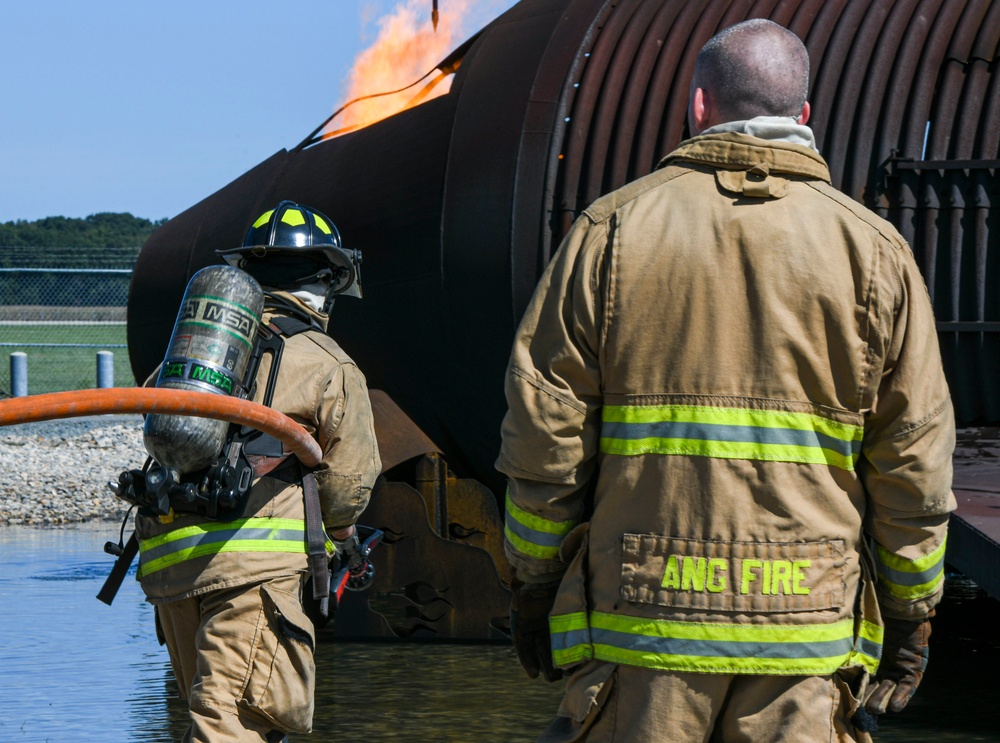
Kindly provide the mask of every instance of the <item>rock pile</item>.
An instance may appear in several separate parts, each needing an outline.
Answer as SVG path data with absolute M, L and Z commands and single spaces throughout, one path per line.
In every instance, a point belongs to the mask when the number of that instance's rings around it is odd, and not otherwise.
M 117 415 L 88 417 L 11 426 L 0 428 L 0 525 L 17 524 L 49 525 L 88 521 L 116 521 L 121 519 L 128 507 L 108 489 L 107 482 L 117 479 L 121 470 L 141 467 L 147 456 L 142 441 L 142 417 Z

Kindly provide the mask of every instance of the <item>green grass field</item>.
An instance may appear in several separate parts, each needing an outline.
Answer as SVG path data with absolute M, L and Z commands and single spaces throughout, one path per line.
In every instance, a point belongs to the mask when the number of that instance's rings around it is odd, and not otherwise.
M 97 376 L 97 352 L 104 350 L 114 353 L 114 384 L 119 387 L 135 385 L 127 355 L 125 325 L 48 325 L 32 324 L 28 325 L 4 324 L 0 326 L 0 352 L 3 358 L 0 364 L 0 395 L 5 396 L 11 394 L 9 354 L 23 351 L 27 356 L 28 394 L 37 394 L 57 391 L 95 388 Z M 37 346 L 33 344 L 74 344 Z

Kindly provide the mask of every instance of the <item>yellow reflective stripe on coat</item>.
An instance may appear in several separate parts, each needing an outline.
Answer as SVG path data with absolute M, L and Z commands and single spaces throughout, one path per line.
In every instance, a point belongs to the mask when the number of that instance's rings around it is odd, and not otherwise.
M 689 622 L 640 618 L 594 611 L 587 615 L 580 613 L 553 616 L 550 620 L 553 660 L 558 667 L 590 659 L 621 663 L 659 670 L 737 674 L 827 675 L 846 665 L 864 665 L 874 672 L 881 652 L 881 628 L 864 623 L 856 642 L 854 618 L 827 624 L 793 625 L 756 625 Z
M 523 510 L 514 503 L 508 490 L 506 497 L 505 537 L 512 547 L 520 553 L 539 559 L 552 559 L 556 558 L 565 535 L 575 527 L 576 523 L 568 520 L 559 522 L 551 521 Z
M 208 522 L 177 529 L 149 539 L 140 540 L 139 578 L 191 559 L 227 552 L 250 552 L 307 553 L 304 521 L 300 519 L 266 518 L 248 518 L 229 522 Z
M 944 559 L 946 544 L 946 538 L 934 551 L 915 560 L 909 560 L 893 553 L 876 543 L 875 553 L 877 570 L 880 578 L 879 582 L 893 597 L 905 600 L 916 600 L 933 594 L 944 579 Z
M 630 456 L 646 454 L 682 455 L 762 461 L 821 464 L 852 471 L 860 454 L 863 427 L 839 422 L 816 414 L 787 411 L 688 405 L 653 405 L 649 406 L 604 406 L 602 414 L 601 451 L 607 454 Z

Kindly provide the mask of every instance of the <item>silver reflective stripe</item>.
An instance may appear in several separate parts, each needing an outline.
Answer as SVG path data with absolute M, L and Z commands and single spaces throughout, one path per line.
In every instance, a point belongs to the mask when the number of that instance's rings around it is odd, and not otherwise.
M 300 529 L 281 529 L 244 527 L 235 529 L 226 529 L 204 532 L 171 541 L 142 551 L 142 563 L 149 563 L 170 554 L 218 543 L 223 543 L 237 538 L 241 540 L 257 540 L 262 542 L 275 541 L 301 541 L 304 537 L 304 531 Z
M 505 525 L 510 532 L 524 540 L 538 546 L 547 547 L 558 548 L 566 535 L 560 534 L 549 533 L 533 529 L 516 520 L 509 512 L 508 512 Z
M 742 426 L 706 423 L 663 421 L 644 423 L 606 422 L 602 425 L 602 436 L 606 438 L 629 440 L 649 439 L 654 438 L 725 442 L 732 442 L 824 448 L 837 452 L 846 457 L 856 457 L 861 451 L 861 440 L 849 441 L 812 430 L 799 430 L 787 428 L 767 428 L 756 426 Z
M 565 651 L 577 646 L 585 645 L 589 645 L 591 641 L 590 631 L 586 628 L 557 632 L 551 632 L 551 642 L 553 652 Z
M 588 615 L 581 612 L 550 617 L 553 661 L 564 668 L 582 660 L 595 659 L 655 669 L 715 673 L 817 675 L 829 674 L 846 664 L 863 664 L 873 672 L 877 666 L 881 628 L 862 623 L 862 631 L 870 631 L 866 642 L 855 642 L 855 620 L 849 618 L 826 624 L 800 625 L 774 625 L 694 622 L 637 617 L 593 611 Z M 866 656 L 856 651 L 863 646 Z
M 606 454 L 622 456 L 662 455 L 677 456 L 701 456 L 715 458 L 825 465 L 853 471 L 861 450 L 863 427 L 857 424 L 844 423 L 821 414 L 784 410 L 680 404 L 661 405 L 605 405 L 602 411 L 600 450 Z
M 859 635 L 855 643 L 854 651 L 863 653 L 877 660 L 881 658 L 882 650 L 882 644 Z
M 596 645 L 604 645 L 656 655 L 767 659 L 790 659 L 823 658 L 846 656 L 853 648 L 853 638 L 847 637 L 838 640 L 816 641 L 797 643 L 757 641 L 745 641 L 699 640 L 640 635 L 593 627 L 591 631 L 592 642 Z
M 921 572 L 910 572 L 897 570 L 890 567 L 880 560 L 878 562 L 878 572 L 893 583 L 903 586 L 917 586 L 929 583 L 939 576 L 944 571 L 944 563 L 940 562 Z
M 504 535 L 508 545 L 518 552 L 537 560 L 550 560 L 556 558 L 561 544 L 565 536 L 576 524 L 573 520 L 555 521 L 539 516 L 519 507 L 514 501 L 508 489 L 505 501 L 506 513 Z

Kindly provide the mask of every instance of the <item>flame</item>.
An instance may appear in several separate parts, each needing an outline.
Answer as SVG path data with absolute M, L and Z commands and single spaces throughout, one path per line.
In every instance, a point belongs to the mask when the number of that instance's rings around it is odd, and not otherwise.
M 468 14 L 474 0 L 448 0 L 441 9 L 436 32 L 432 24 L 428 0 L 408 0 L 397 5 L 393 13 L 378 20 L 379 31 L 376 41 L 358 55 L 347 79 L 346 103 L 331 122 L 335 128 L 324 133 L 324 139 L 366 126 L 449 91 L 454 70 L 434 69 L 464 39 L 461 35 L 469 20 Z

